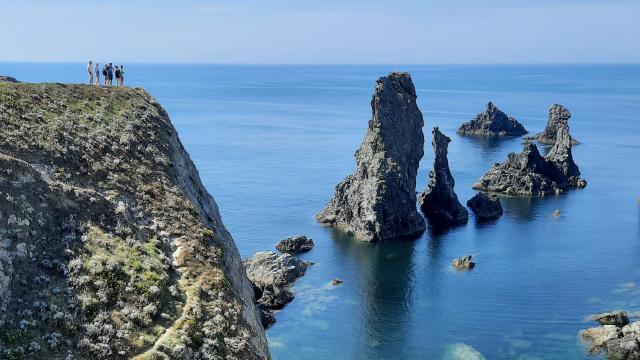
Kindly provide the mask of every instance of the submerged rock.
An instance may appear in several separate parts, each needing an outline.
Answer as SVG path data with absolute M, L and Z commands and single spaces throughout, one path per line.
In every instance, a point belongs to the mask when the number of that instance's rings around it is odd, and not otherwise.
M 568 109 L 559 104 L 554 104 L 549 108 L 548 121 L 546 126 L 543 131 L 535 135 L 525 138 L 530 140 L 534 140 L 546 145 L 552 145 L 556 143 L 558 131 L 561 127 L 568 127 L 568 121 L 571 116 L 571 114 Z M 573 145 L 578 144 L 577 140 L 571 137 L 571 142 Z
M 488 136 L 519 136 L 529 133 L 516 119 L 510 117 L 499 109 L 491 102 L 489 102 L 485 111 L 479 114 L 472 120 L 462 125 L 457 131 L 460 134 L 465 135 Z
M 310 251 L 314 246 L 313 240 L 306 237 L 307 236 L 302 235 L 300 236 L 293 236 L 282 240 L 278 243 L 276 247 L 280 252 L 284 253 L 295 254 Z
M 371 103 L 372 115 L 362 144 L 356 153 L 356 170 L 336 186 L 335 194 L 326 207 L 317 216 L 318 222 L 337 227 L 362 241 L 378 241 L 419 236 L 425 229 L 424 218 L 417 212 L 415 191 L 417 169 L 423 154 L 424 137 L 422 132 L 423 118 L 416 102 L 416 91 L 408 73 L 393 73 L 378 80 Z
M 459 343 L 453 345 L 449 347 L 444 357 L 445 360 L 485 360 L 485 357 L 481 353 L 471 346 L 466 344 Z
M 273 252 L 258 252 L 252 257 L 243 261 L 246 270 L 246 274 L 253 286 L 257 305 L 261 312 L 261 318 L 264 326 L 266 327 L 270 325 L 272 314 L 264 314 L 268 311 L 280 309 L 293 300 L 294 296 L 289 289 L 290 285 L 297 279 L 305 274 L 307 266 L 305 263 L 287 253 L 280 255 Z
M 472 255 L 468 255 L 466 256 L 454 259 L 452 263 L 453 267 L 457 270 L 469 270 L 475 267 L 475 263 L 472 260 Z
M 593 316 L 593 320 L 597 321 L 602 325 L 614 325 L 618 327 L 622 327 L 629 324 L 629 319 L 626 311 L 616 311 L 612 312 L 598 314 Z
M 467 206 L 469 206 L 474 212 L 479 220 L 493 220 L 499 218 L 503 213 L 503 209 L 501 203 L 497 195 L 491 194 L 487 194 L 480 192 L 467 201 Z
M 433 169 L 429 174 L 429 181 L 426 190 L 420 194 L 419 201 L 422 210 L 427 217 L 436 224 L 448 225 L 453 224 L 462 224 L 468 222 L 468 211 L 459 201 L 454 191 L 455 182 L 449 168 L 447 155 L 448 143 L 452 140 L 443 134 L 435 127 L 432 132 L 433 136 L 432 144 L 435 152 L 435 157 Z
M 532 143 L 526 143 L 521 154 L 510 153 L 506 162 L 494 165 L 487 173 L 474 184 L 473 188 L 478 190 L 502 193 L 510 195 L 544 195 L 561 193 L 569 189 L 585 187 L 587 182 L 579 177 L 580 172 L 572 157 L 570 140 L 567 127 L 562 127 L 558 130 L 557 141 L 545 158 L 540 154 L 536 145 Z
M 14 83 L 18 83 L 19 81 L 12 77 L 8 76 L 0 75 L 0 82 L 7 82 Z

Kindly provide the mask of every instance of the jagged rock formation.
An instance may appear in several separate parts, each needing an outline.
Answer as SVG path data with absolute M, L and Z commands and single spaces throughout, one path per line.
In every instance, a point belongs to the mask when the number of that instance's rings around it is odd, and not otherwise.
M 283 253 L 296 254 L 310 251 L 314 246 L 313 240 L 302 235 L 300 236 L 293 236 L 282 240 L 278 243 L 276 247 L 279 251 Z
M 618 327 L 622 327 L 628 324 L 629 320 L 628 315 L 626 311 L 616 311 L 594 315 L 592 319 L 603 325 L 614 325 Z
M 262 313 L 263 326 L 267 327 L 275 322 L 275 318 L 271 315 L 271 310 L 275 310 L 280 309 L 293 300 L 294 296 L 289 290 L 289 286 L 297 279 L 305 274 L 307 264 L 286 253 L 281 255 L 271 252 L 258 252 L 252 257 L 243 261 L 249 279 L 253 285 L 257 304 Z
M 608 359 L 623 360 L 636 360 L 640 359 L 640 343 L 638 340 L 640 337 L 640 321 L 629 323 L 626 312 L 621 311 L 597 315 L 592 318 L 602 324 L 602 326 L 587 329 L 580 332 L 581 337 L 591 342 L 589 352 L 594 353 L 606 351 Z
M 519 154 L 510 153 L 506 162 L 501 164 L 497 164 L 486 173 L 473 187 L 478 190 L 502 193 L 510 195 L 543 195 L 561 193 L 571 188 L 581 188 L 586 186 L 586 181 L 580 178 L 580 172 L 572 157 L 568 127 L 561 126 L 556 136 L 557 141 L 546 157 L 542 157 L 534 143 L 525 143 L 523 152 Z
M 548 121 L 544 131 L 535 135 L 525 138 L 529 140 L 534 140 L 546 145 L 552 145 L 556 143 L 558 131 L 560 128 L 565 127 L 568 129 L 568 121 L 571 116 L 571 114 L 568 109 L 558 104 L 553 104 L 549 110 Z M 577 140 L 571 138 L 571 142 L 573 145 L 578 144 Z
M 465 135 L 488 136 L 519 136 L 529 133 L 516 119 L 510 117 L 499 109 L 491 102 L 489 102 L 485 111 L 479 114 L 472 120 L 462 125 L 457 131 L 460 134 Z
M 196 170 L 163 108 L 142 89 L 97 87 L 84 85 L 22 84 L 3 82 L 0 86 L 0 265 L 0 358 L 78 358 L 112 359 L 139 358 L 206 359 L 238 358 L 269 359 L 266 337 L 254 304 L 253 291 L 232 238 L 222 223 L 215 201 L 203 186 Z
M 356 154 L 357 170 L 336 186 L 335 194 L 324 210 L 317 215 L 317 220 L 322 223 L 335 226 L 351 234 L 360 241 L 378 241 L 417 236 L 425 230 L 425 221 L 417 211 L 415 190 L 417 169 L 423 154 L 424 137 L 422 132 L 423 118 L 417 106 L 415 88 L 408 73 L 393 73 L 378 80 L 371 103 L 372 115 L 364 140 Z
M 8 76 L 0 75 L 0 82 L 7 82 L 14 83 L 18 83 L 19 81 L 12 77 Z
M 496 195 L 479 192 L 467 202 L 467 206 L 468 206 L 473 210 L 477 217 L 479 221 L 493 220 L 499 218 L 503 213 L 503 209 L 499 199 Z
M 451 173 L 449 168 L 447 155 L 450 138 L 440 132 L 436 126 L 432 131 L 433 137 L 432 144 L 435 153 L 435 157 L 433 170 L 429 174 L 429 181 L 426 190 L 419 197 L 419 202 L 422 210 L 427 217 L 436 224 L 446 225 L 453 224 L 462 224 L 468 222 L 468 211 L 459 201 L 457 196 L 454 191 L 455 181 Z

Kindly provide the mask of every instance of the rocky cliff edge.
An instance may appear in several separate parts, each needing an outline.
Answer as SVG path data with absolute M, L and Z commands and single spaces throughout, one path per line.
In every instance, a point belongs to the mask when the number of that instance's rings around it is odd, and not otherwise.
M 266 338 L 253 302 L 253 293 L 234 242 L 221 220 L 215 201 L 202 185 L 197 171 L 180 141 L 164 109 L 143 89 L 105 88 L 81 85 L 0 83 L 0 358 L 63 358 L 254 359 L 269 358 Z

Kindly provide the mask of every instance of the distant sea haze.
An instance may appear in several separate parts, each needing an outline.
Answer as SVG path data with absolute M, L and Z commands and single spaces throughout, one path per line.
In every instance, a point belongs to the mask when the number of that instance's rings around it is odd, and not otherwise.
M 168 111 L 205 184 L 220 206 L 222 217 L 244 258 L 258 251 L 272 250 L 279 239 L 300 233 L 314 239 L 315 249 L 299 257 L 315 263 L 294 286 L 295 300 L 275 315 L 278 322 L 267 331 L 273 359 L 447 359 L 462 343 L 473 347 L 487 359 L 590 359 L 577 337 L 579 330 L 596 325 L 583 320 L 592 314 L 617 309 L 640 312 L 640 255 L 640 169 L 638 161 L 640 138 L 640 65 L 449 66 L 445 65 L 287 66 L 125 64 L 128 85 L 146 87 Z M 449 148 L 449 164 L 456 181 L 455 191 L 463 204 L 476 193 L 470 186 L 495 163 L 505 161 L 509 152 L 521 152 L 523 139 L 462 138 L 454 130 L 484 110 L 489 100 L 535 134 L 544 128 L 550 104 L 559 103 L 571 110 L 570 131 L 581 143 L 573 147 L 573 156 L 588 184 L 587 188 L 544 198 L 501 197 L 505 215 L 493 223 L 478 224 L 472 214 L 468 224 L 442 232 L 429 229 L 418 240 L 365 245 L 315 222 L 315 214 L 327 204 L 336 184 L 355 169 L 354 153 L 362 141 L 370 114 L 370 101 L 376 79 L 393 71 L 409 71 L 416 87 L 419 106 L 424 115 L 425 155 L 418 170 L 417 191 L 424 190 L 432 164 L 431 129 L 435 126 L 452 139 Z M 86 64 L 42 64 L 0 63 L 0 73 L 23 81 L 86 82 Z M 461 274 L 451 268 L 452 259 L 472 253 L 476 268 Z M 345 281 L 339 287 L 329 285 L 334 277 Z M 551 215 L 557 208 L 562 216 Z

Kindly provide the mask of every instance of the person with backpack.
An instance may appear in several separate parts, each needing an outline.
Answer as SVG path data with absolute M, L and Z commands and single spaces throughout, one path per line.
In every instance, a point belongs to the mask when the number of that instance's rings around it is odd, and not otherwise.
M 109 63 L 107 67 L 107 74 L 109 86 L 111 86 L 112 85 L 113 75 L 114 70 L 112 64 L 113 63 Z
M 96 63 L 95 66 L 95 76 L 96 80 L 95 84 L 99 86 L 100 86 L 100 72 L 99 63 Z
M 89 85 L 92 85 L 93 83 L 93 70 L 92 61 L 90 60 L 87 66 L 87 69 L 89 77 Z

